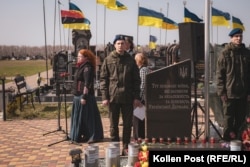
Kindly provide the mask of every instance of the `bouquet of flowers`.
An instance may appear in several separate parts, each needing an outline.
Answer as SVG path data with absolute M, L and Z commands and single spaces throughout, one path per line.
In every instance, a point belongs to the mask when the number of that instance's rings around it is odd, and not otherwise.
M 140 150 L 138 154 L 138 160 L 134 165 L 134 167 L 148 167 L 149 165 L 148 163 L 149 153 L 147 144 L 143 142 L 141 145 Z
M 246 125 L 242 133 L 243 148 L 244 150 L 249 151 L 250 151 L 250 117 L 247 117 L 246 120 Z
M 60 72 L 60 77 L 65 78 L 69 76 L 70 74 L 66 72 L 62 72 L 61 74 Z

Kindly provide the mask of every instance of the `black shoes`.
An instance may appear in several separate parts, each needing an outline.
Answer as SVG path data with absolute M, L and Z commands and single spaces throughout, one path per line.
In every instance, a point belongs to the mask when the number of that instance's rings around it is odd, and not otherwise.
M 87 143 L 90 144 L 99 142 L 96 140 L 89 140 Z
M 82 135 L 78 140 L 77 142 L 82 143 L 84 143 L 88 141 L 88 138 L 87 137 Z
M 128 149 L 126 148 L 125 147 L 122 151 L 122 156 L 128 156 Z
M 114 137 L 112 138 L 111 136 L 111 141 L 115 142 L 119 142 L 120 141 L 119 137 Z

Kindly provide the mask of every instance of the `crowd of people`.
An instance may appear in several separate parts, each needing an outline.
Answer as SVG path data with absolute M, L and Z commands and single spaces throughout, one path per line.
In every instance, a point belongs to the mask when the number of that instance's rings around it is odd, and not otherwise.
M 134 53 L 134 45 L 131 39 L 126 36 L 121 35 L 117 35 L 114 40 L 113 43 L 115 49 L 105 58 L 102 64 L 100 72 L 100 89 L 102 96 L 102 105 L 108 106 L 110 123 L 110 135 L 111 141 L 120 141 L 119 130 L 119 125 L 120 113 L 123 122 L 122 143 L 123 144 L 122 155 L 127 155 L 128 151 L 128 144 L 130 143 L 132 132 L 132 126 L 135 129 L 133 135 L 135 139 L 141 138 L 145 138 L 145 121 L 137 118 L 133 116 L 133 112 L 136 107 L 140 107 L 145 104 L 145 96 L 144 92 L 145 82 L 145 76 L 149 71 L 147 57 L 142 53 Z M 77 61 L 77 68 L 74 75 L 74 81 L 72 87 L 72 92 L 74 96 L 72 109 L 70 137 L 72 142 L 85 142 L 92 143 L 101 141 L 104 137 L 101 119 L 94 93 L 95 63 L 95 55 L 90 50 L 82 49 L 78 52 Z
M 145 120 L 141 120 L 132 114 L 136 107 L 142 107 L 145 103 L 145 76 L 151 71 L 148 67 L 148 63 L 147 56 L 143 53 L 135 53 L 133 41 L 129 38 L 123 35 L 116 35 L 113 44 L 114 48 L 104 60 L 101 66 L 100 75 L 100 88 L 102 101 L 102 105 L 107 106 L 109 111 L 110 129 L 110 137 L 111 141 L 120 141 L 122 138 L 122 155 L 127 155 L 128 151 L 128 145 L 131 140 L 131 135 L 136 141 L 140 138 L 145 138 Z M 250 100 L 250 52 L 242 42 L 244 32 L 240 29 L 233 29 L 229 34 L 231 39 L 230 43 L 226 44 L 224 49 L 218 58 L 216 78 L 217 84 L 217 93 L 221 100 L 223 108 L 224 129 L 223 136 L 223 140 L 228 141 L 236 139 L 241 140 L 241 130 L 243 122 L 248 115 L 248 104 Z M 86 142 L 90 143 L 102 141 L 104 136 L 103 132 L 103 128 L 100 115 L 94 93 L 95 63 L 95 56 L 90 50 L 82 49 L 78 52 L 77 61 L 77 68 L 74 79 L 73 90 L 74 97 L 71 118 L 71 126 L 70 137 L 73 142 Z M 119 136 L 119 125 L 120 113 L 123 122 L 122 137 Z

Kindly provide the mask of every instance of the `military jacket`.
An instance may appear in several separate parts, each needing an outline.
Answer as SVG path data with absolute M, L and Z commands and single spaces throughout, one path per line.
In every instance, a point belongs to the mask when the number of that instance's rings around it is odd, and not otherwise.
M 119 55 L 116 51 L 113 51 L 105 58 L 101 68 L 100 75 L 100 88 L 102 95 L 102 99 L 105 100 L 109 100 L 110 102 L 119 103 L 132 103 L 134 99 L 140 99 L 140 86 L 141 78 L 140 80 L 139 70 L 134 59 L 126 52 L 125 51 L 123 55 Z
M 229 98 L 239 98 L 247 96 L 245 95 L 250 95 L 250 52 L 247 48 L 246 49 L 244 43 L 239 46 L 233 45 L 232 43 L 228 43 L 230 44 L 227 44 L 222 52 L 218 58 L 217 65 L 216 73 L 217 83 L 217 94 L 220 96 L 225 95 Z

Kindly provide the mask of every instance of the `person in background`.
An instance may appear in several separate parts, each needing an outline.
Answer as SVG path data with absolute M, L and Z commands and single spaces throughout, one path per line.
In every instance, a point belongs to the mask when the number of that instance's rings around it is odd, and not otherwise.
M 135 55 L 134 48 L 134 44 L 132 39 L 130 38 L 132 37 L 126 36 L 125 37 L 125 51 L 130 54 L 131 57 L 132 55 L 133 59 Z M 123 126 L 123 122 L 122 122 L 118 125 Z
M 140 99 L 142 104 L 145 105 L 145 87 L 146 75 L 151 71 L 148 66 L 148 60 L 144 53 L 138 53 L 135 55 L 135 59 L 137 66 L 138 66 L 141 80 L 140 89 Z M 143 120 L 141 120 L 135 116 L 133 116 L 133 136 L 135 140 L 138 140 L 138 138 L 144 139 L 145 137 L 145 119 Z
M 71 141 L 76 142 L 85 142 L 92 143 L 100 141 L 104 138 L 102 122 L 94 93 L 94 83 L 96 63 L 96 56 L 89 50 L 85 49 L 81 49 L 78 53 L 76 66 L 77 68 L 74 75 L 74 80 L 72 86 L 72 93 L 74 94 L 72 110 L 71 117 L 71 128 L 70 135 Z
M 135 55 L 134 48 L 134 44 L 132 39 L 126 36 L 125 39 L 126 52 L 130 54 L 131 57 L 132 55 L 133 59 Z
M 232 30 L 229 34 L 231 39 L 230 43 L 226 44 L 222 52 L 219 56 L 217 62 L 216 76 L 217 80 L 217 95 L 221 98 L 223 106 L 224 121 L 224 131 L 223 138 L 226 142 L 235 139 L 241 139 L 240 129 L 245 119 L 247 112 L 248 101 L 250 100 L 250 52 L 245 46 L 242 42 L 243 38 L 243 33 L 242 29 L 237 28 Z
M 118 124 L 121 111 L 123 124 L 122 141 L 123 147 L 122 151 L 122 155 L 127 155 L 128 147 L 131 138 L 133 111 L 134 107 L 141 106 L 140 97 L 140 84 L 141 82 L 139 74 L 139 70 L 133 57 L 130 56 L 125 50 L 125 37 L 122 35 L 116 35 L 116 36 L 113 42 L 115 50 L 110 53 L 104 60 L 101 68 L 100 79 L 100 90 L 102 94 L 102 104 L 109 106 L 110 130 L 111 141 L 120 141 Z

